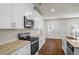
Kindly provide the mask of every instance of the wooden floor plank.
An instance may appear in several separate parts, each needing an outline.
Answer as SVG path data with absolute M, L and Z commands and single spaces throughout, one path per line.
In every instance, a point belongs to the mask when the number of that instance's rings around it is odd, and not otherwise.
M 42 48 L 39 52 L 39 55 L 64 55 L 64 52 L 62 48 L 62 40 L 60 39 L 46 39 L 46 42 Z

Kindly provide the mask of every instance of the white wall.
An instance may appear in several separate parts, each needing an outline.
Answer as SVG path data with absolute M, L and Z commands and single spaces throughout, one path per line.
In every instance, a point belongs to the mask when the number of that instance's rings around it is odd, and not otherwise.
M 74 24 L 78 24 L 79 27 L 79 18 L 74 18 L 70 19 L 72 18 L 65 20 L 67 21 L 66 26 L 66 35 L 70 35 L 71 29 L 71 28 L 73 25 Z
M 74 17 L 76 18 L 68 18 L 56 19 L 49 20 L 45 20 L 45 31 L 46 37 L 58 37 L 62 38 L 66 36 L 67 34 L 67 36 L 70 35 L 72 25 L 74 24 L 78 24 L 79 26 L 79 18 L 77 17 L 78 18 Z M 52 26 L 50 25 L 54 24 L 55 26 L 55 34 L 53 35 L 48 35 L 47 28 L 48 25 Z
M 54 38 L 55 36 L 55 38 L 59 37 L 62 38 L 65 34 L 65 20 L 56 19 L 58 20 L 54 19 L 56 20 L 46 20 L 45 23 L 45 33 L 47 38 L 51 38 L 50 37 Z M 51 33 L 49 36 L 48 31 L 47 29 L 49 24 L 51 27 L 52 24 L 55 25 L 55 32 L 52 36 Z
M 4 29 L 0 30 L 0 44 L 3 44 L 11 41 L 18 40 L 18 35 L 17 37 L 18 33 L 24 33 L 31 32 L 29 33 L 33 36 L 38 36 L 39 33 L 40 35 L 40 30 L 36 30 L 28 29 L 16 29 L 18 30 L 14 29 L 15 30 L 10 29 L 9 31 L 9 29 L 5 30 L 7 29 Z

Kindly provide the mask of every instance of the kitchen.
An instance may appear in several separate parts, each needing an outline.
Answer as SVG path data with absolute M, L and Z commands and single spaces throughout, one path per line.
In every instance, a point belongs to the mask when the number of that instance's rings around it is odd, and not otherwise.
M 67 4 L 63 3 L 0 3 L 0 55 L 43 55 L 41 51 L 41 54 L 39 54 L 40 50 L 44 49 L 46 48 L 43 49 L 44 45 L 45 46 L 47 39 L 50 40 L 54 40 L 54 39 L 59 41 L 60 39 L 61 41 L 61 43 L 60 43 L 64 52 L 64 55 L 79 55 L 79 47 L 79 43 L 78 39 L 79 35 L 78 32 L 79 34 L 79 4 L 77 3 L 65 3 Z M 50 46 L 51 48 L 53 47 L 51 46 Z M 51 54 L 46 54 L 49 55 Z M 48 50 L 47 52 L 49 52 Z
M 29 48 L 25 49 L 27 51 L 26 54 L 29 54 L 27 55 L 31 54 L 31 46 L 30 48 L 31 42 L 27 41 L 25 43 L 21 43 L 21 41 L 18 41 L 18 35 L 19 33 L 23 34 L 26 33 L 30 33 L 30 36 L 39 37 L 40 37 L 39 40 L 40 38 L 39 42 L 40 42 L 39 46 L 40 44 L 39 50 L 41 48 L 44 43 L 45 40 L 41 40 L 44 38 L 43 32 L 44 32 L 42 28 L 41 26 L 40 28 L 40 24 L 41 24 L 42 27 L 43 22 L 44 21 L 40 21 L 42 20 L 42 16 L 36 11 L 31 7 L 33 7 L 32 4 L 26 3 L 27 4 L 21 3 L 12 3 L 14 4 L 8 3 L 2 3 L 4 4 L 0 4 L 0 9 L 1 7 L 0 12 L 1 10 L 0 14 L 1 12 L 1 17 L 0 18 L 4 20 L 1 20 L 0 25 L 0 47 L 1 51 L 0 49 L 0 54 L 8 54 L 12 52 L 13 51 L 15 51 L 19 48 L 25 46 L 25 44 L 27 44 L 25 48 L 27 47 Z M 31 20 L 30 17 L 33 19 L 34 23 L 34 27 L 32 28 L 33 27 L 29 28 L 27 27 L 25 23 L 24 25 L 24 16 L 27 16 L 28 19 Z M 9 47 L 8 46 L 10 45 L 8 44 L 13 45 Z M 18 52 L 15 52 L 15 54 L 18 54 Z M 10 43 L 11 41 L 13 43 L 11 44 Z M 33 14 L 32 15 L 32 16 L 29 15 Z M 19 54 L 21 53 L 20 51 Z M 22 52 L 23 53 L 24 55 L 24 52 Z M 27 20 L 26 18 L 25 20 Z M 39 24 L 37 24 L 38 22 Z M 10 51 L 9 49 L 10 47 Z M 13 52 L 12 54 L 14 54 Z M 13 47 L 15 48 L 12 48 Z

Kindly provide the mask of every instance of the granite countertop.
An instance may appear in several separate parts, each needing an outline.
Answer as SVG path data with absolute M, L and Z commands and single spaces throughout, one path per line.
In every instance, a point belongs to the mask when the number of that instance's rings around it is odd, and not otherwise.
M 79 48 L 79 40 L 73 39 L 66 39 L 68 38 L 64 39 L 71 44 L 74 48 Z
M 6 55 L 11 53 L 17 49 L 18 49 L 28 44 L 30 44 L 30 41 L 18 40 L 15 41 L 1 45 L 0 46 L 0 55 Z

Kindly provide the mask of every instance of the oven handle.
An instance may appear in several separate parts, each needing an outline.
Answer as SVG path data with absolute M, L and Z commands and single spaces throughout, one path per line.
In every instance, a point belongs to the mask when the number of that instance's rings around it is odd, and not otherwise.
M 37 40 L 33 42 L 30 44 L 34 44 L 38 41 L 40 40 Z

